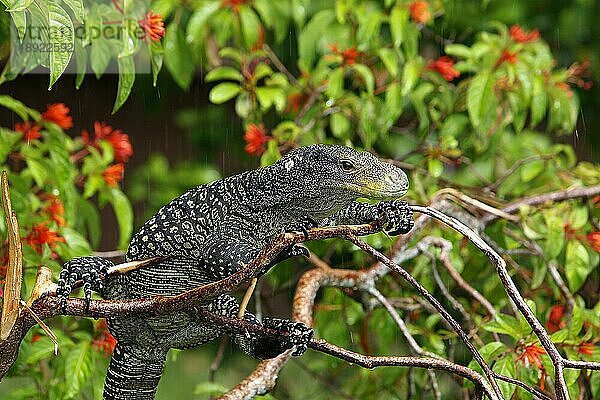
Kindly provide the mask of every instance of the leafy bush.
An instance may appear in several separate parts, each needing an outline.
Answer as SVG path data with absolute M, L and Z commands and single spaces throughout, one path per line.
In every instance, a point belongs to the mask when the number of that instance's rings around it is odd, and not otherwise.
M 38 266 L 49 266 L 57 277 L 63 260 L 90 254 L 98 244 L 101 236 L 99 207 L 110 204 L 117 217 L 120 229 L 120 248 L 126 248 L 131 235 L 133 213 L 128 199 L 118 186 L 123 176 L 124 165 L 133 152 L 127 135 L 105 124 L 96 122 L 93 134 L 84 131 L 74 139 L 66 133 L 74 125 L 68 109 L 64 104 L 51 104 L 43 114 L 7 96 L 0 96 L 0 104 L 10 109 L 23 120 L 12 127 L 0 127 L 0 164 L 8 173 L 13 208 L 17 214 L 23 243 L 24 285 L 24 299 L 33 288 Z M 105 321 L 94 323 L 90 320 L 67 318 L 50 324 L 58 337 L 62 357 L 52 357 L 55 344 L 38 328 L 32 329 L 22 343 L 17 361 L 11 371 L 11 375 L 28 377 L 30 383 L 22 386 L 11 394 L 12 398 L 30 398 L 34 396 L 49 398 L 78 398 L 82 390 L 102 390 L 103 377 L 92 374 L 96 369 L 104 370 L 108 364 L 108 357 L 114 346 L 114 339 L 107 330 Z M 8 259 L 7 243 L 3 240 L 0 245 L 0 279 L 4 280 Z M 7 237 L 7 228 L 2 216 L 0 224 L 0 237 Z

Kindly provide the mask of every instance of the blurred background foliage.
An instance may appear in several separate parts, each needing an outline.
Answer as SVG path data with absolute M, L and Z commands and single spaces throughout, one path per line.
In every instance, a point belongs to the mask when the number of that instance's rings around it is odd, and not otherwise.
M 8 62 L 14 19 L 37 16 L 22 4 L 0 14 L 0 55 L 6 68 L 0 77 L 4 108 L 0 109 L 2 163 L 12 171 L 13 194 L 24 237 L 34 234 L 51 201 L 40 193 L 54 193 L 63 204 L 65 225 L 47 225 L 56 236 L 33 236 L 25 248 L 28 288 L 39 264 L 51 265 L 58 274 L 60 260 L 97 250 L 112 251 L 127 244 L 128 203 L 132 201 L 136 228 L 163 205 L 188 188 L 270 162 L 294 146 L 319 142 L 347 144 L 401 161 L 411 178 L 410 202 L 424 204 L 441 188 L 452 187 L 494 205 L 524 196 L 600 182 L 599 153 L 599 80 L 600 28 L 593 19 L 600 13 L 600 3 L 590 0 L 563 2 L 468 1 L 236 0 L 155 0 L 145 8 L 136 3 L 124 11 L 122 2 L 82 3 L 86 12 L 80 17 L 85 26 L 108 24 L 107 18 L 135 21 L 145 34 L 127 41 L 74 37 L 76 74 L 56 77 L 65 60 L 24 57 Z M 535 305 L 539 317 L 569 357 L 599 360 L 598 199 L 521 209 L 519 222 L 498 221 L 484 231 L 488 238 L 514 255 L 515 278 Z M 62 357 L 50 358 L 52 343 L 36 328 L 26 338 L 12 375 L 0 384 L 1 398 L 98 398 L 111 342 L 102 323 L 61 317 L 51 324 L 60 335 Z M 435 226 L 423 233 L 443 237 L 454 243 L 451 259 L 465 279 L 484 294 L 501 315 L 494 322 L 448 279 L 444 281 L 467 310 L 486 345 L 480 349 L 496 370 L 539 387 L 548 386 L 547 374 L 553 370 L 528 327 L 511 314 L 505 293 L 484 257 L 469 246 L 463 246 L 460 235 Z M 411 389 L 422 391 L 422 398 L 433 398 L 427 373 L 399 368 L 364 370 L 310 351 L 285 367 L 271 398 L 410 398 Z M 356 294 L 327 288 L 320 293 L 316 310 L 316 335 L 341 346 L 369 354 L 410 354 L 396 327 L 383 309 L 366 307 Z M 173 353 L 158 391 L 158 399 L 204 398 L 233 386 L 256 364 L 230 345 L 214 382 L 209 382 L 208 367 L 219 345 L 214 343 L 195 350 Z M 423 348 L 467 365 L 471 358 L 436 316 L 419 306 L 413 293 L 390 276 L 380 282 L 380 290 L 401 305 L 410 330 Z M 268 273 L 260 292 L 263 314 L 287 317 L 295 283 L 308 264 L 294 259 Z M 371 261 L 346 242 L 311 243 L 312 250 L 334 266 L 361 267 Z M 583 393 L 600 398 L 599 374 L 573 373 L 568 376 L 573 398 Z M 578 303 L 571 312 L 560 307 L 565 301 L 546 269 L 549 261 L 556 261 Z M 433 278 L 430 258 L 422 255 L 407 266 L 426 288 L 442 296 Z M 108 169 L 124 162 L 116 159 L 124 142 L 132 143 L 122 187 L 104 176 Z M 42 116 L 48 104 L 66 103 L 71 125 L 59 125 Z M 440 390 L 449 398 L 459 397 L 461 382 L 438 373 Z M 138 55 L 151 64 L 151 74 L 131 76 Z M 368 243 L 385 250 L 392 244 L 384 235 L 374 235 Z M 60 5 L 74 22 L 79 19 L 73 1 Z M 118 62 L 119 75 L 104 74 L 109 63 Z M 542 253 L 528 254 L 523 248 L 534 242 Z M 37 65 L 49 64 L 51 91 L 47 91 L 49 75 Z M 501 384 L 507 399 L 515 387 Z M 111 133 L 102 131 L 100 122 L 110 123 Z M 36 126 L 40 137 L 24 137 Z M 520 389 L 516 398 L 532 398 Z M 32 70 L 43 74 L 16 74 Z

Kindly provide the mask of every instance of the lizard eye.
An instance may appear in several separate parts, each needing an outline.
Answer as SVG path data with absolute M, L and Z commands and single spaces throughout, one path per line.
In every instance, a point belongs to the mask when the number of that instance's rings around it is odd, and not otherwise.
M 354 170 L 354 167 L 353 163 L 347 160 L 341 160 L 340 162 L 341 168 L 345 171 L 349 171 L 347 172 Z

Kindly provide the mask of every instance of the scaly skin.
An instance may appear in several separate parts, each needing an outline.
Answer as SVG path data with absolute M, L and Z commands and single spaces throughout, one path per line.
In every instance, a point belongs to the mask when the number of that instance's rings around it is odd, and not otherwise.
M 412 227 L 412 215 L 404 202 L 394 200 L 404 195 L 408 187 L 408 179 L 402 170 L 367 153 L 340 146 L 314 145 L 293 150 L 273 165 L 243 173 L 190 190 L 160 209 L 133 237 L 126 255 L 127 262 L 157 256 L 170 256 L 157 265 L 110 277 L 102 287 L 95 278 L 113 264 L 108 261 L 89 257 L 73 260 L 65 265 L 59 284 L 59 295 L 66 299 L 70 292 L 70 284 L 77 279 L 86 278 L 86 299 L 92 290 L 97 290 L 106 299 L 126 299 L 156 295 L 172 296 L 201 285 L 227 277 L 252 260 L 274 235 L 284 230 L 304 230 L 311 226 L 367 223 L 380 220 L 391 234 L 407 233 Z M 201 323 L 183 311 L 165 315 L 113 318 L 108 321 L 110 331 L 118 340 L 105 383 L 104 399 L 153 399 L 168 349 L 196 347 L 224 334 L 219 327 Z M 260 358 L 271 358 L 294 346 L 294 355 L 302 355 L 312 335 L 312 330 L 300 323 L 276 319 L 264 319 L 262 325 L 290 333 L 290 340 L 269 340 L 249 335 L 235 335 L 234 340 L 247 354 Z M 233 296 L 223 295 L 207 302 L 206 308 L 221 315 L 236 316 L 239 306 Z M 298 244 L 277 257 L 277 262 L 296 255 L 307 255 L 306 249 Z M 356 202 L 359 197 L 385 201 L 373 205 Z M 250 312 L 244 318 L 254 323 L 261 324 Z

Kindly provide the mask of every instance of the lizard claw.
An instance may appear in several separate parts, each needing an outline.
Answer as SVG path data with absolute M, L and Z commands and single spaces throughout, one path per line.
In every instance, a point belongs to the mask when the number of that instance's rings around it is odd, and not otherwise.
M 80 257 L 71 260 L 64 264 L 59 277 L 58 286 L 56 290 L 57 295 L 60 301 L 62 313 L 66 314 L 66 306 L 67 300 L 74 288 L 73 287 L 78 280 L 83 281 L 84 296 L 86 304 L 86 310 L 89 310 L 92 291 L 102 292 L 104 285 L 102 278 L 107 275 L 109 267 L 115 266 L 112 262 L 99 257 Z
M 306 258 L 310 258 L 310 253 L 308 249 L 308 248 L 301 244 L 294 244 L 286 250 L 286 258 L 289 258 L 297 256 L 302 256 Z
M 289 225 L 284 228 L 284 232 L 303 232 L 305 240 L 308 239 L 308 229 L 314 228 L 319 226 L 318 222 L 309 216 L 305 216 L 292 224 Z
M 378 203 L 376 206 L 379 213 L 379 221 L 387 233 L 393 236 L 408 233 L 414 225 L 413 214 L 409 207 L 407 202 L 398 200 Z

